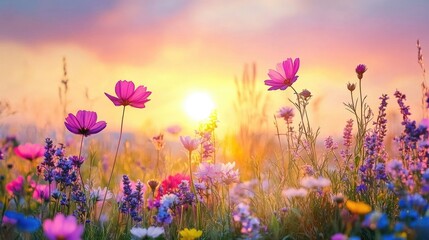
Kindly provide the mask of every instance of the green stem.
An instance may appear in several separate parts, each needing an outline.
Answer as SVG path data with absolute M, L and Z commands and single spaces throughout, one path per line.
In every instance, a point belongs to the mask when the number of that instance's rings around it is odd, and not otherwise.
M 103 200 L 98 218 L 98 220 L 99 222 L 103 211 L 103 209 L 105 202 L 112 178 L 112 177 L 116 163 L 119 149 L 122 137 L 123 127 L 124 118 L 125 110 L 125 105 L 123 108 L 121 121 L 120 132 L 119 138 L 116 150 L 113 165 L 110 174 L 109 179 L 107 185 L 106 191 L 104 195 Z
M 199 229 L 200 229 L 199 221 L 200 215 L 200 205 L 197 194 L 194 183 L 193 179 L 192 168 L 192 151 L 189 151 L 189 158 L 188 156 L 189 162 L 190 179 L 191 189 L 195 197 L 196 201 L 196 228 Z

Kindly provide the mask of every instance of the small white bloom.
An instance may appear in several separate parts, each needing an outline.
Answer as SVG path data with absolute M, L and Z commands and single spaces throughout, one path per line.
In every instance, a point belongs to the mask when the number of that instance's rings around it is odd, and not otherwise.
M 293 198 L 294 197 L 305 197 L 307 195 L 308 191 L 306 189 L 302 188 L 297 189 L 295 188 L 288 188 L 290 189 L 286 189 L 282 191 L 283 196 L 289 199 Z
M 160 227 L 150 226 L 147 230 L 147 236 L 151 238 L 156 238 L 163 234 L 164 234 L 164 228 Z
M 132 235 L 132 239 L 139 240 L 143 239 L 147 234 L 148 232 L 148 230 L 144 228 L 133 227 L 130 231 Z

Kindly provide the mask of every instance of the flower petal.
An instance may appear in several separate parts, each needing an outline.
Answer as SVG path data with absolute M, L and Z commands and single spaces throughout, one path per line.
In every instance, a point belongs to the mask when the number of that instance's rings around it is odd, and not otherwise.
M 104 94 L 113 102 L 115 106 L 120 106 L 122 105 L 122 101 L 118 98 L 111 95 L 107 93 Z
M 100 121 L 96 123 L 91 127 L 91 128 L 88 133 L 88 135 L 93 134 L 95 134 L 103 130 L 107 125 L 108 124 L 104 121 Z

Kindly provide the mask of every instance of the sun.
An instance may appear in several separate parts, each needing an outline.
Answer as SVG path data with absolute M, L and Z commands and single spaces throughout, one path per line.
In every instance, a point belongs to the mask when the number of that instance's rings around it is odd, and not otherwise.
M 210 114 L 214 109 L 215 108 L 215 104 L 211 97 L 208 93 L 204 92 L 194 92 L 187 96 L 183 104 L 185 112 L 187 113 L 190 118 L 196 121 L 201 121 L 208 118 Z

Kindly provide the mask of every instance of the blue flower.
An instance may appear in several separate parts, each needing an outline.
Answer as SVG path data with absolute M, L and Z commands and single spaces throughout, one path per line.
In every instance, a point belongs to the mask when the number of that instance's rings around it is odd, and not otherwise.
M 36 231 L 40 228 L 41 224 L 40 220 L 32 216 L 26 216 L 23 214 L 18 212 L 10 211 L 6 211 L 4 215 L 5 218 L 6 216 L 7 221 L 15 225 L 19 231 L 25 232 L 32 233 Z

